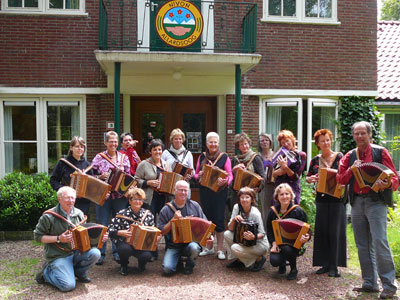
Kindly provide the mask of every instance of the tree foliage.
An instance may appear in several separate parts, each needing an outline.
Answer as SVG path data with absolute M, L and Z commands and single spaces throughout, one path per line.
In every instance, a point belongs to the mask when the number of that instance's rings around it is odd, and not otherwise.
M 400 0 L 382 0 L 381 16 L 380 19 L 389 21 L 392 20 L 400 20 Z

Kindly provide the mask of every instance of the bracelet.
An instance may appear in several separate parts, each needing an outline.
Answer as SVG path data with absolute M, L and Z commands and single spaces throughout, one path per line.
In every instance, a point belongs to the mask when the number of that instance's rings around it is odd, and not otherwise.
M 60 241 L 60 237 L 61 236 L 57 235 L 57 241 L 56 241 L 59 245 Z

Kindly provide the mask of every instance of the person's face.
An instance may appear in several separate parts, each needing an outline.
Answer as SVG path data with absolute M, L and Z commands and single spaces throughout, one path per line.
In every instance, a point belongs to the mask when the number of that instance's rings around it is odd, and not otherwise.
M 71 146 L 70 149 L 72 151 L 72 155 L 76 158 L 83 156 L 85 149 L 85 147 L 81 144 L 78 142 Z
M 178 150 L 179 149 L 182 147 L 183 141 L 183 137 L 180 135 L 175 135 L 172 140 L 173 147 Z
M 68 192 L 64 192 L 60 198 L 58 198 L 58 200 L 62 209 L 68 214 L 72 209 L 74 207 L 75 201 L 75 197 L 73 192 L 69 191 Z
M 160 146 L 156 146 L 151 149 L 151 155 L 154 160 L 158 160 L 161 159 L 162 151 L 162 147 Z
M 176 186 L 175 191 L 175 200 L 178 205 L 180 205 L 184 204 L 188 196 L 188 188 L 186 185 L 182 185 L 180 184 Z
M 129 200 L 130 205 L 132 210 L 136 213 L 139 212 L 139 211 L 143 204 L 143 200 L 141 199 L 136 195 L 134 197 Z
M 290 204 L 292 200 L 292 196 L 291 192 L 287 189 L 285 188 L 281 188 L 278 194 L 278 199 L 281 205 L 286 207 Z
M 244 140 L 240 142 L 239 143 L 238 147 L 240 152 L 243 154 L 247 153 L 249 151 L 250 147 L 250 146 L 247 140 Z
M 240 203 L 245 213 L 249 212 L 251 208 L 252 200 L 251 196 L 247 194 L 242 194 L 240 197 Z
M 289 150 L 293 150 L 294 148 L 294 146 L 292 140 L 289 138 L 285 138 L 281 140 L 281 146 L 284 147 Z
M 133 140 L 131 136 L 128 135 L 124 137 L 122 141 L 122 145 L 124 149 L 128 149 L 128 148 L 132 147 Z
M 111 137 L 105 142 L 106 148 L 107 146 L 107 150 L 109 153 L 113 153 L 117 151 L 118 143 L 118 138 L 116 137 Z
M 216 137 L 211 137 L 211 139 L 210 137 L 206 143 L 206 145 L 210 153 L 214 153 L 218 151 L 219 147 L 219 143 Z
M 354 128 L 353 137 L 353 138 L 357 145 L 357 147 L 362 148 L 366 147 L 370 142 L 370 134 L 369 136 L 367 129 L 363 126 L 361 125 Z
M 331 149 L 332 142 L 328 134 L 323 135 L 319 136 L 317 146 L 322 150 L 320 151 L 329 150 Z
M 261 136 L 260 139 L 260 143 L 261 149 L 269 149 L 271 147 L 271 143 L 269 139 L 265 136 Z

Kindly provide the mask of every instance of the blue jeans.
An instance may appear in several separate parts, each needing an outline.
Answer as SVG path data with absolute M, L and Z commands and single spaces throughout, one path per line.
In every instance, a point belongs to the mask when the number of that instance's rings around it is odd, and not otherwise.
M 64 292 L 70 291 L 74 289 L 76 284 L 75 277 L 87 277 L 89 267 L 93 265 L 100 257 L 100 252 L 98 248 L 93 248 L 88 251 L 83 253 L 75 250 L 73 254 L 63 258 L 59 258 L 48 264 L 44 271 L 44 275 L 45 281 L 51 284 L 59 289 Z
M 374 201 L 368 197 L 355 196 L 354 202 L 352 206 L 352 221 L 356 246 L 357 246 L 363 281 L 363 287 L 378 289 L 377 275 L 379 275 L 384 290 L 394 291 L 398 290 L 395 284 L 395 269 L 392 254 L 387 239 L 387 208 L 383 201 Z
M 185 245 L 180 248 L 167 248 L 164 257 L 162 265 L 163 270 L 164 274 L 171 274 L 176 272 L 176 268 L 179 260 L 181 256 L 185 256 L 189 258 L 186 263 L 186 268 L 192 268 L 195 266 L 197 257 L 201 250 L 201 248 L 199 244 L 195 242 L 192 242 Z
M 96 222 L 105 226 L 108 226 L 110 214 L 112 218 L 113 217 L 121 210 L 126 208 L 128 204 L 127 200 L 125 197 L 113 199 L 112 200 L 111 195 L 105 202 L 103 206 L 96 205 Z M 107 245 L 105 242 L 101 250 L 101 255 L 105 256 L 106 249 Z M 117 254 L 117 250 L 115 245 L 116 244 L 112 243 L 112 251 L 113 255 Z

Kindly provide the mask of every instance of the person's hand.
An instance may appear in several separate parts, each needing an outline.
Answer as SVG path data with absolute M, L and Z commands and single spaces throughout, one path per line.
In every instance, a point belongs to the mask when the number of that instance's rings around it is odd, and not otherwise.
M 108 178 L 109 174 L 108 172 L 106 172 L 102 173 L 102 174 L 98 176 L 98 180 L 99 179 L 104 181 Z
M 157 188 L 160 182 L 158 181 L 160 180 L 148 180 L 147 183 L 147 185 L 153 188 Z
M 288 167 L 287 161 L 287 157 L 283 157 L 280 155 L 277 160 L 277 162 L 282 169 L 287 169 Z
M 245 169 L 246 168 L 244 164 L 242 163 L 239 164 L 233 167 L 232 171 L 235 172 L 238 170 L 236 169 Z
M 352 166 L 358 167 L 362 164 L 362 160 L 355 160 Z
M 162 237 L 162 234 L 161 234 L 157 236 L 156 241 L 157 239 L 156 243 L 158 244 L 160 241 Z
M 251 241 L 249 240 L 255 240 L 256 237 L 255 236 L 251 231 L 245 231 L 243 234 L 244 239 Z
M 316 175 L 312 175 L 307 177 L 307 182 L 312 183 L 317 183 L 319 179 L 319 175 L 317 173 Z
M 104 243 L 108 241 L 109 237 L 109 236 L 108 232 L 106 232 L 103 237 L 102 242 Z
M 224 178 L 219 177 L 217 181 L 218 186 L 222 186 L 226 185 L 228 181 L 228 177 Z
M 180 210 L 177 210 L 174 214 L 173 219 L 178 219 L 182 218 L 182 215 Z
M 378 179 L 375 183 L 375 184 L 378 188 L 378 190 L 384 190 L 389 184 L 388 180 L 386 177 L 384 180 Z
M 234 217 L 233 220 L 238 223 L 242 222 L 243 220 L 244 222 L 244 218 L 240 215 L 238 215 Z
M 310 238 L 310 236 L 307 232 L 307 234 L 302 235 L 300 239 L 300 242 L 303 243 L 307 242 Z
M 132 236 L 132 232 L 129 230 L 118 230 L 117 235 L 123 237 L 127 239 L 131 237 Z
M 271 253 L 278 253 L 280 252 L 280 248 L 277 246 L 276 242 L 273 242 L 273 243 L 270 250 Z
M 193 175 L 194 174 L 189 173 L 191 174 L 186 175 L 185 179 L 186 181 L 190 181 L 192 179 Z
M 59 234 L 59 239 L 61 243 L 67 243 L 72 241 L 72 232 L 69 230 L 67 230 L 64 232 L 60 235 Z

